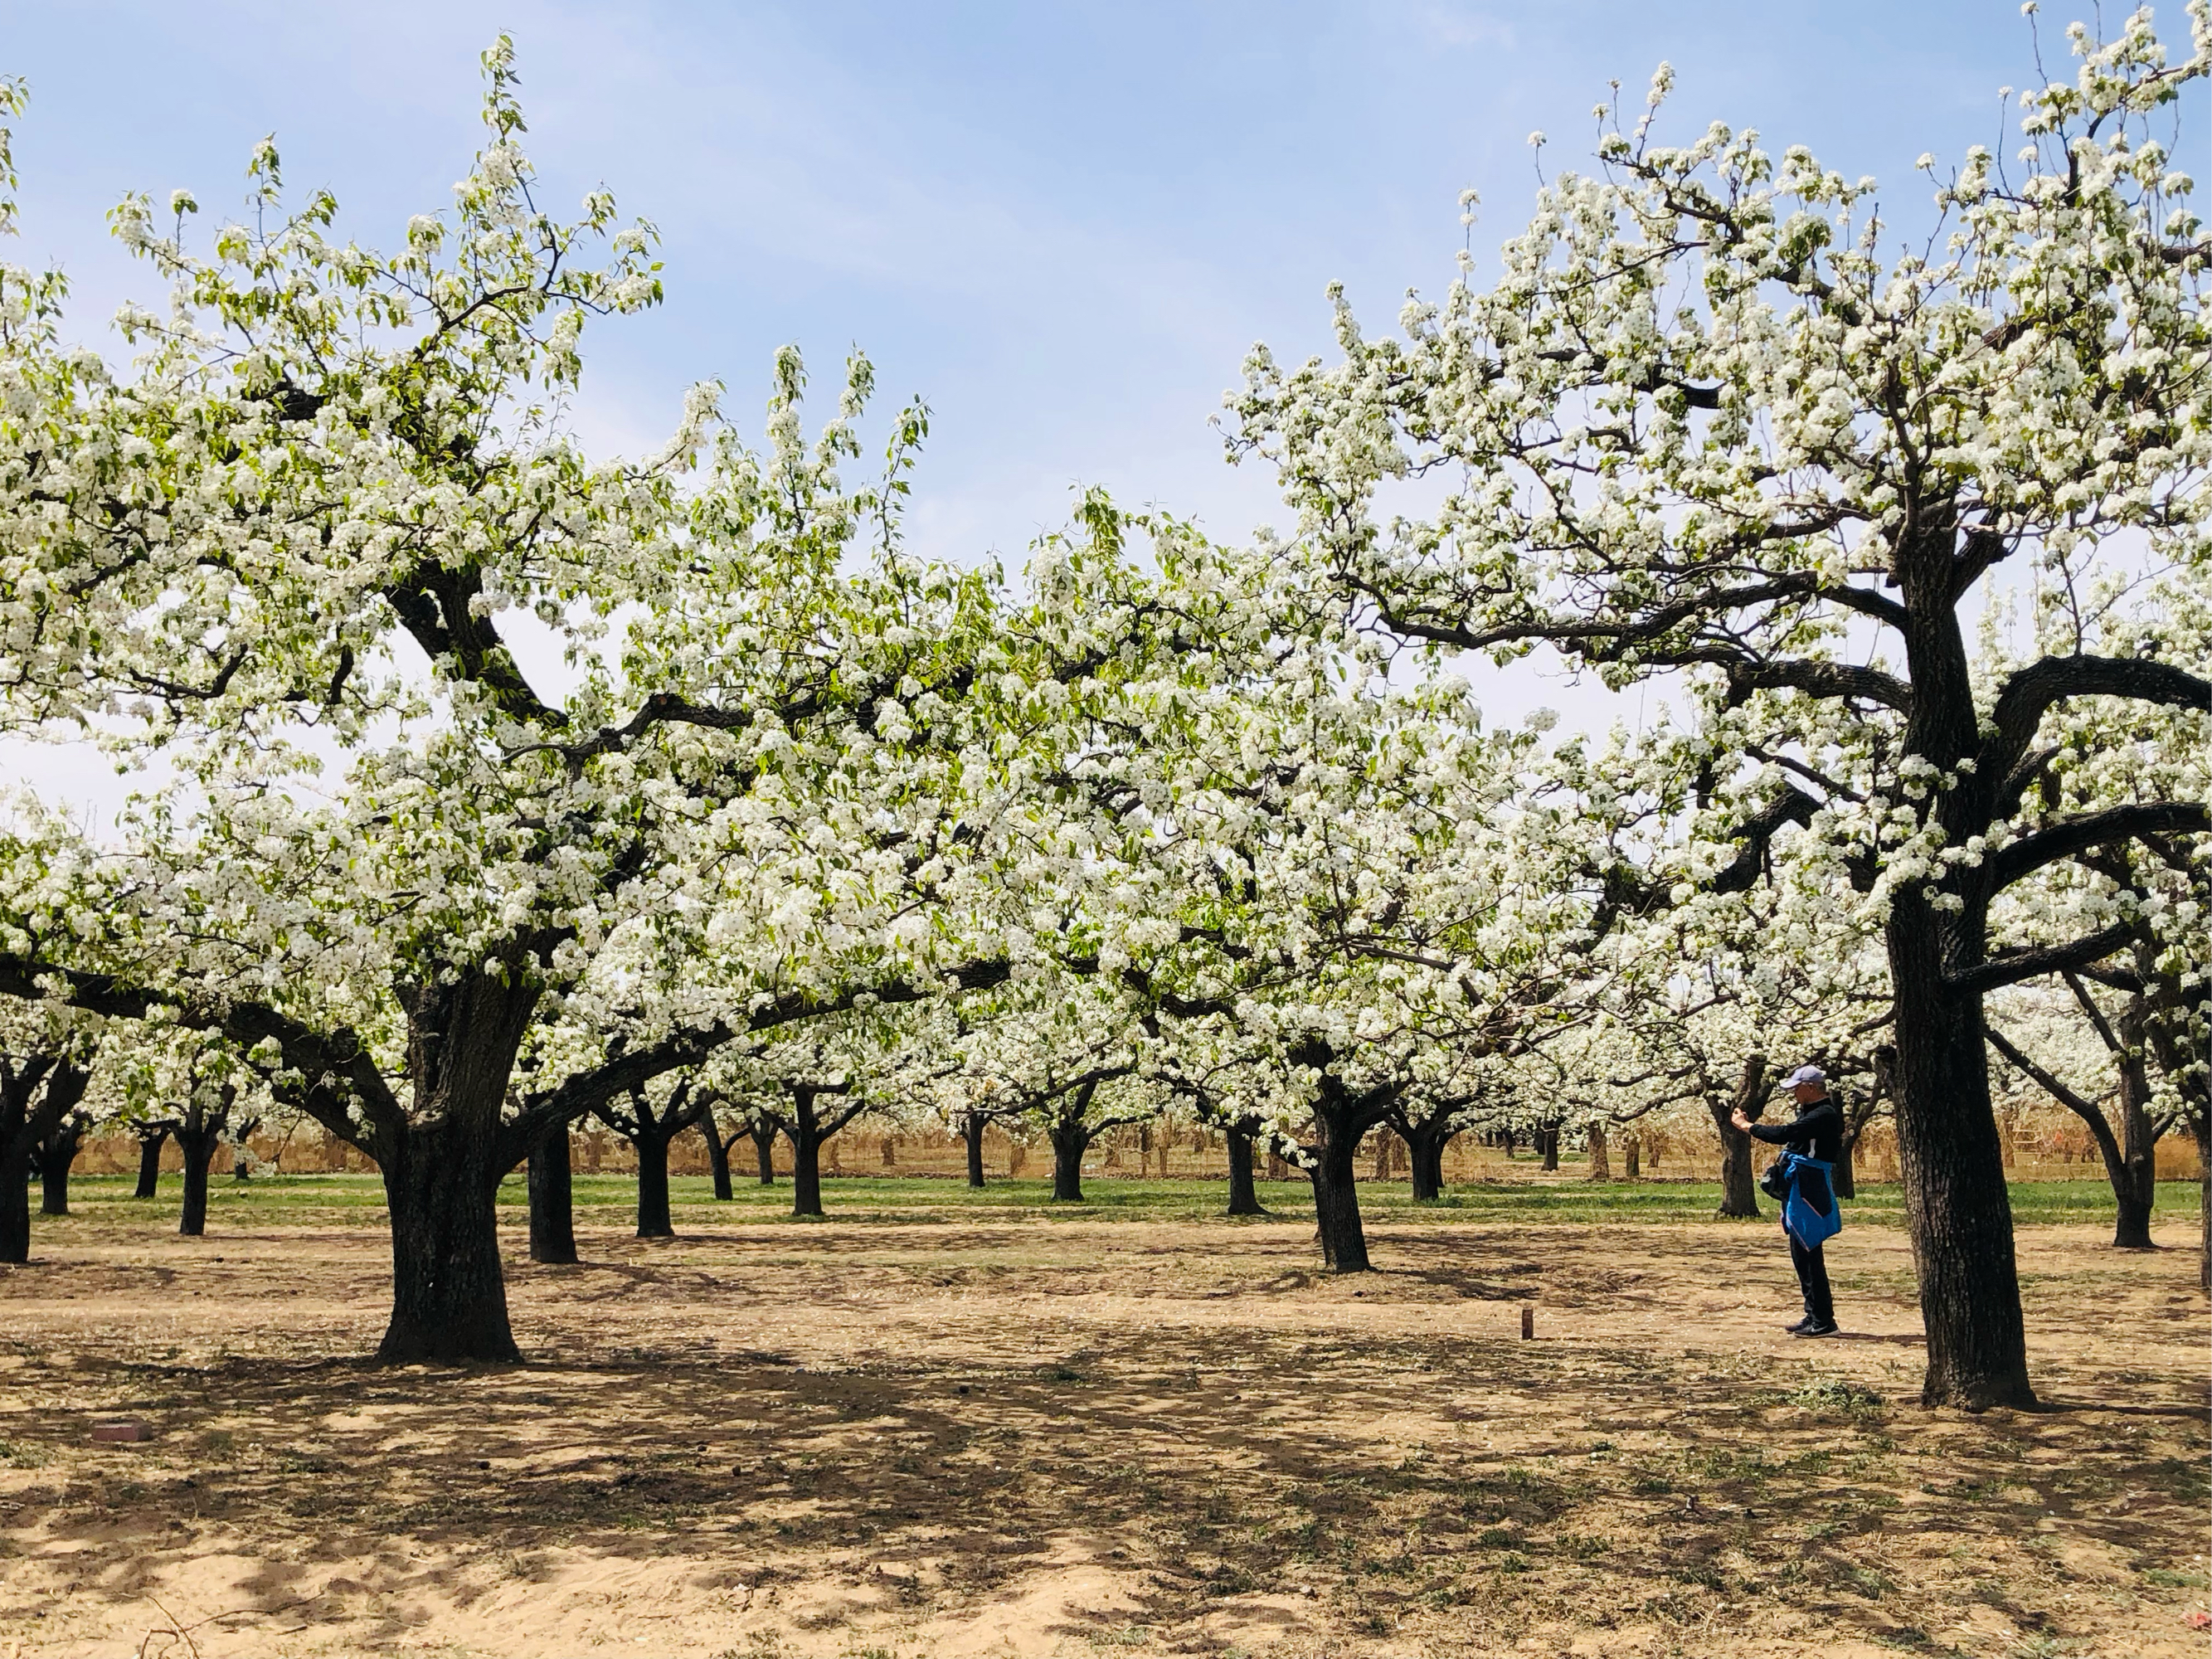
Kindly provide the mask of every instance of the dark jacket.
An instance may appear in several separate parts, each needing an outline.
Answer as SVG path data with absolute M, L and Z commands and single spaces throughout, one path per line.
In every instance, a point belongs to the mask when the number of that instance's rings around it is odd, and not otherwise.
M 1844 1125 L 1840 1107 L 1832 1095 L 1801 1107 L 1796 1121 L 1786 1124 L 1753 1123 L 1749 1133 L 1760 1141 L 1785 1146 L 1798 1153 L 1832 1165 L 1840 1160 Z

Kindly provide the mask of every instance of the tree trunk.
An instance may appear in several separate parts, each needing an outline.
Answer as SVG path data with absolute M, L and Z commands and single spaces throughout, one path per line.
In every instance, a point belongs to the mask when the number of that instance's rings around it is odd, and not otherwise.
M 1339 1273 L 1371 1271 L 1356 1192 L 1356 1158 L 1358 1135 L 1333 1129 L 1325 1118 L 1316 1115 L 1322 1141 L 1310 1151 L 1314 1158 L 1309 1174 L 1316 1198 L 1318 1237 L 1326 1267 Z
M 1232 1216 L 1263 1215 L 1267 1212 L 1255 1196 L 1254 1144 L 1258 1125 L 1249 1120 L 1241 1120 L 1227 1125 L 1224 1133 L 1228 1161 L 1229 1191 L 1227 1213 Z
M 1641 1178 L 1641 1135 L 1632 1132 L 1624 1137 L 1625 1178 L 1632 1182 Z
M 2115 1133 L 2097 1103 L 2078 1093 L 2024 1054 L 2000 1031 L 1990 1030 L 1988 1039 L 2008 1060 L 2082 1121 L 2096 1155 L 2100 1158 L 2115 1203 L 2115 1247 L 2149 1249 L 2148 1220 L 2155 1185 L 2141 1191 L 2136 1171 L 2130 1164 L 2130 1147 Z M 2148 1093 L 2148 1079 L 2138 1060 L 2132 1067 L 2124 1048 L 2118 1048 L 2120 1110 L 2123 1133 L 2143 1145 L 2146 1153 L 2154 1151 L 2155 1137 L 2146 1121 L 2137 1126 L 2128 1124 L 2130 1097 L 2136 1088 Z
M 41 1214 L 52 1217 L 65 1217 L 69 1214 L 68 1201 L 70 1176 L 74 1161 L 81 1149 L 85 1127 L 83 1120 L 67 1116 L 56 1125 L 39 1148 L 39 1170 L 42 1190 Z
M 1593 1123 L 1588 1131 L 1587 1144 L 1589 1169 L 1587 1179 L 1595 1182 L 1607 1182 L 1611 1180 L 1607 1138 L 1603 1127 Z
M 2197 1146 L 2200 1165 L 2200 1289 L 2212 1296 L 2212 1111 L 2206 1111 L 2197 1116 L 2192 1125 Z
M 1555 1126 L 1547 1126 L 1537 1131 L 1542 1154 L 1541 1169 L 1547 1172 L 1556 1172 L 1559 1167 L 1559 1129 Z
M 821 1196 L 820 1157 L 821 1141 L 810 1125 L 805 1127 L 795 1127 L 792 1136 L 793 1156 L 792 1214 L 795 1217 L 818 1217 L 825 1214 Z
M 27 1261 L 31 1225 L 28 1189 L 30 1176 L 29 1140 L 27 1135 L 11 1134 L 0 1142 L 0 1263 L 21 1264 Z
M 499 1115 L 492 1112 L 453 1112 L 432 1122 L 407 1124 L 379 1150 L 393 1239 L 393 1311 L 376 1357 L 386 1364 L 520 1363 L 511 1329 L 497 1242 L 495 1196 L 504 1170 L 496 1166 L 494 1146 Z
M 163 1148 L 170 1133 L 169 1127 L 165 1125 L 149 1133 L 142 1132 L 139 1136 L 140 1152 L 137 1185 L 133 1196 L 137 1199 L 151 1199 L 157 1195 L 159 1173 Z
M 824 1215 L 821 1195 L 820 1153 L 823 1141 L 811 1091 L 802 1090 L 793 1092 L 794 1112 L 787 1131 L 793 1150 L 793 1189 L 794 1193 L 792 1214 L 795 1217 L 817 1217 Z
M 1858 1109 L 1846 1112 L 1844 1132 L 1832 1185 L 1838 1199 L 1856 1200 L 1856 1158 L 1862 1135 L 1873 1121 L 1881 1101 L 1893 1094 L 1895 1056 L 1892 1044 L 1878 1044 L 1873 1054 L 1873 1073 L 1867 1094 Z
M 574 1264 L 579 1260 L 573 1224 L 573 1158 L 569 1128 L 565 1123 L 547 1136 L 530 1152 L 526 1167 L 529 1215 L 529 1260 L 549 1266 Z
M 180 1126 L 174 1133 L 183 1157 L 183 1197 L 179 1225 L 179 1236 L 193 1237 L 204 1237 L 208 1205 L 210 1169 L 223 1130 L 220 1120 L 214 1122 Z
M 1913 1246 L 1929 1353 L 1923 1402 L 1977 1410 L 1993 1406 L 2032 1407 L 2008 1194 L 1990 1090 L 1982 999 L 1948 988 L 1937 917 L 1926 913 L 1924 901 L 1899 896 L 1886 927 L 1896 1012 L 1896 1123 L 1907 1222 Z
M 1721 1177 L 1723 1190 L 1717 1214 L 1723 1218 L 1759 1218 L 1753 1163 L 1753 1144 L 1749 1134 L 1734 1128 L 1730 1113 L 1738 1109 L 1754 1120 L 1762 1115 L 1767 1090 L 1767 1061 L 1762 1054 L 1747 1058 L 1735 1094 L 1727 1103 L 1709 1097 L 1707 1103 L 1723 1146 Z
M 764 1187 L 771 1186 L 775 1183 L 774 1149 L 776 1130 L 774 1125 L 756 1121 L 749 1126 L 747 1133 L 756 1146 L 758 1184 Z
M 1437 1200 L 1443 1194 L 1442 1160 L 1453 1133 L 1417 1124 L 1406 1137 L 1409 1157 L 1412 1196 L 1417 1203 Z
M 1510 1128 L 1499 1131 L 1499 1139 L 1506 1160 L 1510 1161 L 1514 1158 L 1517 1138 Z
M 722 1136 L 712 1104 L 702 1111 L 698 1127 L 708 1148 L 714 1199 L 718 1201 L 733 1201 L 733 1189 L 730 1164 L 731 1142 Z
M 2148 1115 L 2151 1091 L 2144 1044 L 2142 998 L 2134 997 L 2118 1024 L 2118 1034 L 2124 1046 L 2118 1058 L 2118 1115 L 2120 1120 L 2121 1166 L 2114 1183 L 2117 1204 L 2115 1248 L 2154 1249 L 2150 1227 L 2156 1194 L 2155 1152 L 2157 1132 Z
M 669 1174 L 670 1136 L 652 1121 L 652 1109 L 642 1101 L 638 1103 L 639 1132 L 632 1140 L 637 1160 L 636 1237 L 640 1238 L 671 1238 L 674 1237 L 670 1206 Z
M 972 1188 L 981 1189 L 986 1184 L 984 1161 L 984 1136 L 989 1121 L 982 1113 L 969 1113 L 962 1121 L 962 1133 L 965 1148 L 967 1185 Z
M 1072 1125 L 1056 1124 L 1048 1132 L 1054 1149 L 1054 1188 L 1052 1196 L 1055 1201 L 1083 1202 L 1080 1165 L 1092 1139 L 1079 1122 Z

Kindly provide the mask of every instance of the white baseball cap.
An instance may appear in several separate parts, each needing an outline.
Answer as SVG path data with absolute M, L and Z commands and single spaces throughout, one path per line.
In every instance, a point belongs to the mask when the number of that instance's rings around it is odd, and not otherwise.
M 1817 1066 L 1808 1064 L 1798 1067 L 1782 1080 L 1782 1088 L 1792 1088 L 1807 1084 L 1824 1084 L 1826 1080 L 1825 1072 Z

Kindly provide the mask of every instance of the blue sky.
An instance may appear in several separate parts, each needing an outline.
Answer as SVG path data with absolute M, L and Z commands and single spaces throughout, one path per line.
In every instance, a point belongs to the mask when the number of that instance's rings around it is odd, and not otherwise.
M 410 213 L 442 207 L 478 140 L 477 53 L 502 28 L 516 37 L 533 156 L 556 203 L 602 181 L 665 234 L 668 304 L 588 334 L 583 426 L 603 446 L 655 446 L 690 380 L 724 378 L 729 412 L 756 434 L 769 353 L 787 340 L 804 346 L 823 387 L 853 343 L 875 358 L 885 401 L 923 395 L 936 415 L 911 525 L 925 550 L 966 560 L 995 550 L 1015 566 L 1031 536 L 1063 520 L 1072 486 L 1092 482 L 1194 515 L 1224 538 L 1279 514 L 1263 472 L 1226 467 L 1209 420 L 1255 338 L 1294 358 L 1327 349 L 1326 283 L 1340 277 L 1371 328 L 1387 327 L 1407 286 L 1440 290 L 1461 241 L 1458 191 L 1481 191 L 1477 259 L 1521 221 L 1534 186 L 1528 133 L 1546 130 L 1552 168 L 1587 155 L 1591 106 L 1617 77 L 1633 104 L 1661 58 L 1677 68 L 1673 131 L 1685 136 L 1720 118 L 1885 181 L 1893 222 L 1923 224 L 1928 189 L 1911 161 L 2006 137 L 1996 90 L 2035 79 L 2030 35 L 2014 0 L 1859 0 L 1859 3 L 1308 3 L 714 4 L 380 0 L 372 4 L 0 3 L 0 70 L 28 76 L 33 101 L 16 141 L 24 181 L 21 258 L 60 260 L 76 283 L 77 325 L 92 339 L 119 299 L 157 295 L 106 240 L 100 214 L 124 191 L 193 187 L 210 219 L 236 210 L 251 144 L 273 131 L 293 189 L 331 185 L 349 234 L 390 246 Z M 2067 0 L 2051 0 L 2042 26 L 2048 63 L 2063 60 Z M 2160 7 L 2172 40 L 2186 39 L 2181 5 Z

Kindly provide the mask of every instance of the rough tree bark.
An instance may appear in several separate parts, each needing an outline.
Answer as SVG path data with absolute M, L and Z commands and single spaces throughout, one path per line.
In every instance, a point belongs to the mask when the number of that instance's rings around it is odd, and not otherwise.
M 34 1150 L 58 1122 L 71 1114 L 90 1083 L 89 1073 L 59 1054 L 31 1055 L 18 1062 L 0 1055 L 0 1262 L 20 1264 L 28 1261 L 31 1224 L 28 1199 L 28 1182 Z
M 163 1148 L 173 1130 L 173 1124 L 164 1121 L 141 1125 L 135 1132 L 140 1146 L 137 1185 L 132 1196 L 136 1199 L 151 1199 L 157 1195 L 160 1169 Z
M 1094 1136 L 1079 1120 L 1074 1121 L 1054 1121 L 1047 1131 L 1054 1151 L 1053 1199 L 1056 1201 L 1082 1202 L 1081 1164 Z
M 849 1093 L 849 1085 L 834 1086 L 786 1083 L 786 1090 L 793 1103 L 793 1111 L 782 1127 L 793 1147 L 793 1216 L 814 1217 L 824 1214 L 821 1194 L 821 1149 L 858 1115 L 864 1105 L 858 1102 L 825 1116 L 817 1109 L 822 1097 L 842 1097 Z
M 31 1228 L 28 1194 L 30 1174 L 29 1146 L 12 1143 L 0 1149 L 0 1262 L 16 1264 L 27 1263 Z
M 1542 1155 L 1541 1169 L 1547 1172 L 1556 1172 L 1559 1167 L 1559 1146 L 1560 1131 L 1557 1125 L 1540 1126 L 1536 1133 Z
M 777 1130 L 774 1122 L 757 1117 L 748 1123 L 746 1133 L 756 1150 L 758 1185 L 765 1187 L 775 1184 L 774 1150 Z
M 2155 1147 L 2160 1133 L 2150 1116 L 2152 1090 L 2144 1045 L 2145 1008 L 2139 994 L 2130 1000 L 2119 1021 L 2117 1034 L 2119 1040 L 2118 1109 L 2121 1128 L 2121 1179 L 2116 1182 L 2115 1248 L 2148 1250 L 2154 1249 L 2150 1229 L 2156 1196 Z
M 41 1214 L 51 1217 L 67 1217 L 70 1176 L 75 1158 L 78 1156 L 89 1121 L 77 1113 L 64 1113 L 38 1145 L 36 1157 L 42 1192 Z
M 2212 1057 L 2201 1041 L 2203 1030 L 2185 1017 L 2193 998 L 2201 1002 L 2201 991 L 2185 985 L 2179 971 L 2160 967 L 2161 953 L 2154 937 L 2140 930 L 2133 945 L 2136 971 L 2148 996 L 2145 1036 L 2160 1067 L 2180 1095 L 2180 1119 L 2188 1127 L 2197 1145 L 2200 1166 L 2200 1288 L 2212 1294 Z
M 497 1125 L 496 1115 L 411 1124 L 387 1139 L 380 1159 L 391 1220 L 393 1250 L 393 1309 L 377 1358 L 385 1364 L 519 1363 L 520 1356 L 512 1334 L 496 1237 L 495 1193 L 502 1176 L 487 1127 Z
M 209 1176 L 213 1158 L 228 1127 L 229 1114 L 238 1092 L 233 1085 L 223 1086 L 219 1104 L 211 1110 L 198 1101 L 188 1106 L 173 1130 L 183 1159 L 183 1192 L 179 1225 L 179 1237 L 204 1237 L 208 1206 Z
M 1871 1080 L 1863 1099 L 1843 1106 L 1844 1132 L 1832 1182 L 1837 1197 L 1845 1200 L 1856 1199 L 1856 1155 L 1862 1134 L 1875 1115 L 1881 1102 L 1892 1090 L 1895 1055 L 1893 1047 L 1886 1043 L 1876 1047 L 1873 1055 Z
M 1356 1191 L 1356 1158 L 1359 1133 L 1349 1130 L 1342 1115 L 1316 1112 L 1316 1144 L 1309 1149 L 1309 1176 L 1316 1199 L 1318 1237 L 1325 1267 L 1336 1273 L 1356 1273 L 1371 1270 Z
M 1228 1201 L 1226 1213 L 1232 1216 L 1256 1216 L 1268 1213 L 1257 1200 L 1255 1176 L 1255 1142 L 1261 1125 L 1257 1118 L 1240 1118 L 1226 1123 L 1224 1129 L 1228 1163 Z
M 632 1088 L 626 1112 L 609 1103 L 596 1109 L 594 1115 L 633 1148 L 637 1165 L 635 1237 L 641 1238 L 671 1238 L 674 1237 L 670 1204 L 669 1160 L 672 1139 L 696 1123 L 710 1104 L 709 1097 L 696 1091 L 689 1078 L 673 1088 L 665 1106 L 656 1111 L 641 1086 Z
M 1412 1197 L 1417 1201 L 1435 1201 L 1442 1197 L 1443 1189 L 1443 1161 L 1446 1149 L 1457 1131 L 1448 1127 L 1425 1128 L 1407 1137 L 1409 1152 Z
M 1404 1085 L 1392 1082 L 1356 1092 L 1346 1085 L 1332 1068 L 1337 1054 L 1330 1044 L 1311 1038 L 1291 1049 L 1291 1063 L 1310 1067 L 1319 1079 L 1313 1108 L 1316 1142 L 1304 1149 L 1308 1174 L 1315 1194 L 1318 1238 L 1326 1267 L 1336 1273 L 1371 1271 L 1356 1190 L 1356 1156 L 1360 1141 L 1370 1128 L 1383 1121 L 1397 1104 Z
M 526 1166 L 529 1214 L 529 1260 L 543 1265 L 570 1265 L 578 1261 L 573 1214 L 573 1152 L 569 1127 L 564 1123 L 540 1139 L 530 1152 Z
M 2084 1122 L 2103 1164 L 2115 1201 L 2115 1249 L 2153 1249 L 2149 1224 L 2155 1198 L 2154 1150 L 2158 1133 L 2145 1109 L 2150 1089 L 2147 1067 L 2139 1048 L 2132 1055 L 2120 1046 L 2125 1038 L 2110 1032 L 2099 1014 L 2096 1022 L 2118 1061 L 2118 1114 L 2122 1127 L 2117 1133 L 2097 1106 L 2022 1051 L 1996 1027 L 1988 1028 L 1988 1042 L 2010 1063 Z M 2121 1029 L 2141 1034 L 2140 1017 Z
M 1084 1202 L 1081 1187 L 1082 1162 L 1091 1146 L 1110 1131 L 1146 1121 L 1139 1115 L 1109 1117 L 1092 1124 L 1086 1119 L 1102 1083 L 1123 1074 L 1123 1068 L 1105 1068 L 1060 1086 L 1052 1092 L 1030 1100 L 1030 1109 L 1043 1112 L 1048 1139 L 1054 1150 L 1054 1200 Z
M 1759 1214 L 1753 1162 L 1752 1138 L 1734 1127 L 1730 1115 L 1739 1109 L 1755 1121 L 1763 1113 L 1768 1090 L 1768 1064 L 1765 1055 L 1755 1054 L 1747 1058 L 1734 1095 L 1724 1101 L 1717 1096 L 1707 1096 L 1707 1103 L 1723 1146 L 1722 1176 L 1723 1194 L 1717 1214 L 1723 1218 L 1756 1218 Z
M 1981 997 L 1953 989 L 1944 972 L 1935 928 L 1899 927 L 1893 918 L 1889 944 L 1897 1011 L 1898 1093 L 1896 1101 L 1900 1166 L 1929 1346 L 1923 1402 L 1982 1407 L 2035 1402 L 2027 1371 L 2008 1194 L 1989 1085 Z
M 380 1122 L 370 1151 L 382 1173 L 392 1243 L 393 1307 L 376 1357 L 385 1364 L 518 1363 L 497 1243 L 496 1194 L 507 1172 L 529 1152 L 502 1133 L 502 1112 L 518 1051 L 541 994 L 527 969 L 517 963 L 453 981 L 399 988 L 408 1018 L 407 1074 L 413 1085 L 413 1111 Z
M 712 1101 L 708 1101 L 700 1110 L 697 1123 L 708 1152 L 714 1199 L 718 1201 L 733 1201 L 733 1188 L 730 1166 L 731 1140 L 723 1138 Z
M 1632 1131 L 1623 1136 L 1625 1179 L 1632 1182 L 1641 1178 L 1641 1159 L 1642 1140 L 1639 1133 Z
M 1592 1124 L 1587 1133 L 1587 1151 L 1589 1167 L 1587 1179 L 1595 1182 L 1609 1182 L 1611 1178 L 1608 1143 L 1606 1132 L 1601 1125 Z
M 981 1189 L 986 1186 L 984 1159 L 984 1136 L 990 1120 L 987 1113 L 969 1112 L 962 1118 L 961 1130 L 965 1150 L 966 1181 L 969 1188 Z
M 1455 1119 L 1467 1101 L 1454 1101 L 1417 1115 L 1402 1106 L 1392 1109 L 1387 1121 L 1405 1146 L 1412 1197 L 1416 1203 L 1438 1200 L 1443 1193 L 1443 1158 L 1449 1144 L 1461 1131 Z
M 674 1237 L 670 1202 L 668 1137 L 647 1133 L 633 1142 L 638 1155 L 635 1236 L 641 1238 L 670 1238 Z
M 2200 1164 L 2200 1290 L 2212 1296 L 2212 1114 L 2197 1115 L 2192 1123 Z

